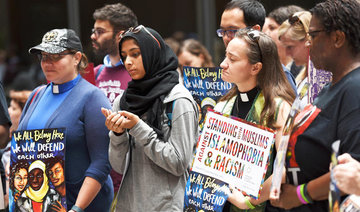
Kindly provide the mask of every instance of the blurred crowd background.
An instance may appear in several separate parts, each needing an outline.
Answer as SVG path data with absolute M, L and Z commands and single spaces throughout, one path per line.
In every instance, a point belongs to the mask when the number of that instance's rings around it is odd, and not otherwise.
M 106 1 L 102 0 L 33 0 L 29 1 L 25 0 L 0 0 L 0 79 L 3 83 L 6 92 L 12 89 L 17 90 L 32 90 L 36 86 L 46 82 L 45 78 L 42 73 L 40 65 L 36 58 L 28 54 L 28 48 L 40 42 L 39 38 L 46 32 L 54 28 L 73 28 L 81 38 L 86 53 L 91 61 L 96 65 L 102 62 L 102 58 L 95 58 L 92 51 L 90 35 L 94 22 L 92 15 L 95 9 L 105 5 L 120 2 L 126 5 L 132 9 L 138 17 L 139 23 L 151 27 L 155 29 L 166 38 L 170 38 L 179 41 L 190 38 L 198 40 L 206 46 L 214 60 L 215 66 L 219 65 L 224 56 L 224 52 L 225 48 L 221 39 L 216 36 L 216 29 L 219 27 L 221 15 L 225 5 L 230 0 L 154 0 L 150 1 L 140 0 L 136 1 L 126 0 L 117 1 L 113 0 Z M 261 3 L 265 6 L 267 13 L 278 7 L 291 4 L 300 6 L 308 10 L 320 1 L 305 0 L 262 0 Z

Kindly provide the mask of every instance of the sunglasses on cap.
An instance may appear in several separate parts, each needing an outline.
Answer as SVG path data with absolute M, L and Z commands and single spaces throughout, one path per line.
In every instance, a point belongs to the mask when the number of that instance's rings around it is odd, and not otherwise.
M 305 31 L 307 32 L 308 30 L 308 26 L 305 25 L 298 16 L 294 14 L 295 15 L 291 15 L 288 19 L 288 21 L 292 27 L 293 26 L 296 25 L 298 23 L 299 23 L 303 26 Z
M 131 27 L 126 31 L 124 31 L 124 32 L 120 34 L 120 38 L 122 39 L 126 34 L 131 32 L 132 33 L 137 33 L 141 31 L 142 29 L 154 39 L 157 43 L 160 49 L 161 47 L 160 42 L 156 38 L 147 28 L 142 25 L 140 25 L 136 27 Z
M 246 32 L 247 37 L 252 41 L 256 43 L 259 49 L 260 57 L 260 61 L 262 61 L 262 53 L 261 48 L 259 44 L 259 40 L 261 36 L 260 31 L 250 28 L 246 28 L 238 30 L 239 32 L 240 33 L 245 34 Z

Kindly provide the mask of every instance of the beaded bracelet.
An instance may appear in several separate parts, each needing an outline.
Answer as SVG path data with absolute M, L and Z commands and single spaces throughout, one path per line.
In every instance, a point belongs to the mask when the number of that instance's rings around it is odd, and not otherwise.
M 245 197 L 245 202 L 247 206 L 251 209 L 254 209 L 255 208 L 254 204 L 253 206 L 249 200 L 249 198 Z
M 302 198 L 301 191 L 301 185 L 297 186 L 297 187 L 296 191 L 298 198 L 302 204 L 309 204 Z

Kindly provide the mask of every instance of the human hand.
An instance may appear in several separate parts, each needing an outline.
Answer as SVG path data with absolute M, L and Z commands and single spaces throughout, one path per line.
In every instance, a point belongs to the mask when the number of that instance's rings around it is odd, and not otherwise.
M 118 113 L 120 112 L 113 112 L 110 110 L 105 108 L 101 108 L 101 110 L 103 114 L 106 118 L 105 122 L 105 126 L 111 131 L 118 133 L 123 133 L 125 129 L 121 127 L 120 126 L 123 121 L 124 121 L 125 117 L 122 116 Z
M 270 200 L 270 201 L 273 206 L 282 208 L 286 209 L 290 209 L 296 207 L 301 206 L 302 204 L 299 199 L 296 192 L 297 186 L 292 185 L 288 184 L 282 184 L 281 187 L 280 198 L 277 200 L 274 199 Z
M 122 122 L 121 127 L 125 128 L 126 129 L 131 129 L 138 123 L 140 119 L 137 115 L 130 112 L 124 111 L 119 111 L 119 114 L 124 117 L 126 117 L 126 119 Z
M 347 153 L 346 153 L 339 156 L 338 157 L 338 165 L 335 166 L 333 170 L 334 176 L 337 185 L 340 190 L 346 193 L 360 195 L 360 162 L 354 159 Z
M 249 209 L 249 208 L 246 203 L 246 198 L 249 198 L 247 197 L 246 197 L 237 189 L 232 185 L 229 185 L 230 192 L 227 200 L 240 209 Z
M 102 112 L 106 118 L 105 124 L 109 130 L 111 130 L 117 133 L 123 133 L 125 129 L 130 129 L 134 127 L 137 124 L 140 119 L 138 116 L 130 112 L 125 111 L 113 112 L 107 109 L 103 108 L 102 107 Z
M 67 212 L 63 205 L 60 205 L 62 204 L 58 201 L 55 201 L 54 203 L 50 205 L 48 211 L 59 212 Z

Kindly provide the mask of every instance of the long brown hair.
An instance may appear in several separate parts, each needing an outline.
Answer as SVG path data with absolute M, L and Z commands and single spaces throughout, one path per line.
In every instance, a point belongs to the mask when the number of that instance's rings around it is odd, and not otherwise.
M 258 62 L 262 62 L 262 68 L 257 76 L 257 86 L 261 89 L 265 99 L 265 104 L 260 116 L 260 124 L 267 123 L 268 127 L 274 128 L 276 109 L 276 102 L 273 100 L 278 96 L 290 104 L 295 100 L 295 94 L 284 73 L 279 57 L 276 45 L 274 41 L 270 37 L 259 31 L 260 36 L 258 40 L 250 37 L 248 34 L 251 30 L 246 29 L 237 32 L 234 39 L 243 39 L 248 44 L 247 55 L 250 64 L 255 64 Z M 235 85 L 220 101 L 228 100 L 237 94 L 238 90 Z

